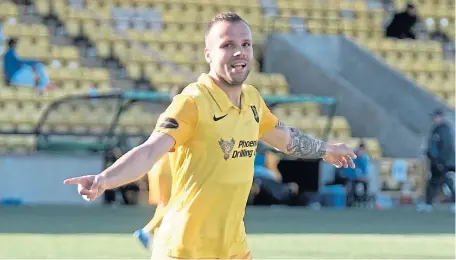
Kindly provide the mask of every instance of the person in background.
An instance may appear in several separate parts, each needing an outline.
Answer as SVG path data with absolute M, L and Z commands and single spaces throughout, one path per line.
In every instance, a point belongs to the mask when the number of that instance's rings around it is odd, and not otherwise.
M 386 28 L 386 37 L 396 38 L 401 39 L 417 39 L 414 31 L 414 26 L 419 22 L 416 9 L 414 5 L 410 3 L 407 3 L 405 11 L 395 14 Z
M 45 90 L 53 88 L 53 86 L 46 72 L 43 64 L 38 61 L 34 60 L 29 60 L 20 58 L 17 54 L 16 47 L 18 43 L 17 39 L 9 39 L 7 49 L 4 55 L 3 60 L 3 66 L 5 77 L 6 85 L 18 86 L 31 87 L 36 87 L 39 92 L 43 92 Z
M 282 175 L 277 171 L 272 170 L 267 167 L 268 156 L 273 152 L 263 143 L 259 142 L 254 163 L 254 177 L 252 187 L 249 196 L 248 204 L 261 205 L 288 204 L 292 203 L 292 200 L 298 195 L 299 189 L 299 185 L 293 182 L 285 183 L 282 182 Z
M 272 180 L 277 182 L 281 182 L 283 180 L 282 179 L 281 175 L 274 172 L 267 167 L 266 162 L 266 158 L 268 153 L 270 153 L 269 148 L 265 145 L 259 141 L 258 145 L 257 152 L 255 156 L 254 165 L 254 178 L 263 178 Z
M 455 166 L 454 135 L 449 123 L 445 122 L 443 110 L 438 109 L 431 114 L 434 122 L 431 133 L 428 140 L 428 145 L 426 153 L 429 160 L 431 177 L 428 181 L 426 191 L 426 199 L 424 204 L 418 204 L 417 209 L 419 211 L 432 211 L 433 207 L 433 200 L 443 185 L 447 185 L 452 194 L 453 202 L 454 202 L 455 195 L 454 184 L 452 180 L 448 175 L 449 172 L 455 172 Z M 455 207 L 453 203 L 451 210 L 454 211 Z
M 335 179 L 331 182 L 326 185 L 342 185 L 346 188 L 347 196 L 347 206 L 352 206 L 354 201 L 356 197 L 360 196 L 357 191 L 359 189 L 356 187 L 361 187 L 363 191 L 361 193 L 363 197 L 367 197 L 368 185 L 368 172 L 369 158 L 366 147 L 365 143 L 361 141 L 358 147 L 355 151 L 357 157 L 354 161 L 356 165 L 354 169 L 350 168 L 342 168 L 336 169 Z

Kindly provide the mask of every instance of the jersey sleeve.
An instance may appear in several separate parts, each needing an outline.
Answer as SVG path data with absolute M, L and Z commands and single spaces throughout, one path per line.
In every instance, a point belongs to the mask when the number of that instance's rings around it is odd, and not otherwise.
M 154 131 L 164 133 L 170 135 L 175 140 L 175 144 L 171 151 L 174 151 L 174 149 L 184 144 L 192 136 L 197 123 L 198 117 L 196 104 L 193 98 L 189 96 L 183 95 L 177 95 L 167 109 L 160 116 L 158 120 Z
M 268 132 L 275 127 L 278 122 L 278 118 L 272 113 L 265 103 L 263 99 L 263 98 L 260 97 L 260 108 L 261 114 L 260 121 L 259 138 L 261 138 L 264 134 Z

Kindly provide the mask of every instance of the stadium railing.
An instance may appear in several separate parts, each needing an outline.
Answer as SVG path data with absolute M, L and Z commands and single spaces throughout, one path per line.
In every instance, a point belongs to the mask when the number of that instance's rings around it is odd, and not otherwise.
M 140 131 L 135 133 L 119 130 L 119 123 L 123 116 L 135 105 L 157 104 L 168 105 L 171 100 L 167 93 L 148 91 L 112 91 L 99 94 L 75 95 L 68 95 L 51 103 L 44 111 L 33 130 L 29 131 L 24 131 L 20 129 L 8 130 L 0 130 L 0 135 L 34 135 L 36 139 L 36 151 L 64 151 L 73 152 L 77 151 L 94 152 L 103 152 L 117 147 L 126 140 L 135 140 L 140 142 L 146 139 L 152 131 L 151 127 L 144 127 L 145 131 Z M 320 96 L 264 96 L 265 103 L 272 109 L 278 105 L 298 103 L 315 103 L 327 106 L 328 118 L 322 138 L 326 140 L 330 132 L 337 105 L 336 99 L 332 97 Z M 78 123 L 63 119 L 61 117 L 72 117 L 71 112 L 62 110 L 70 107 L 77 109 L 86 108 L 80 115 L 88 126 L 82 130 L 78 129 Z M 144 112 L 139 115 L 147 118 L 149 112 Z M 90 124 L 99 125 L 99 128 L 93 129 Z M 69 121 L 73 128 L 65 126 Z M 103 113 L 97 113 L 102 107 Z M 58 121 L 57 116 L 65 122 Z M 155 111 L 159 113 L 164 111 Z

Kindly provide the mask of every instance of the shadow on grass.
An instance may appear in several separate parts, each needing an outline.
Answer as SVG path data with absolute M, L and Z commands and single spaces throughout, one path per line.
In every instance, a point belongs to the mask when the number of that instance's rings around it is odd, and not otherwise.
M 453 234 L 455 229 L 454 214 L 443 210 L 430 213 L 418 213 L 411 209 L 397 209 L 385 211 L 354 209 L 346 209 L 342 210 L 326 209 L 315 211 L 303 208 L 270 207 L 248 207 L 245 219 L 248 234 L 393 234 L 402 235 L 425 234 Z M 153 209 L 146 207 L 123 207 L 113 208 L 97 206 L 84 207 L 74 206 L 41 206 L 37 207 L 0 207 L 0 234 L 16 233 L 43 234 L 129 234 L 142 227 L 149 221 L 153 213 Z

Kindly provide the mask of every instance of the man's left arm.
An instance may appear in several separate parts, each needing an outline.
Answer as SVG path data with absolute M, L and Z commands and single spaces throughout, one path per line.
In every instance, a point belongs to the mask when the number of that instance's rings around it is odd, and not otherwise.
M 264 142 L 274 147 L 278 150 L 286 154 L 297 158 L 308 159 L 317 159 L 322 158 L 325 156 L 327 149 L 327 143 L 321 140 L 312 137 L 306 134 L 300 130 L 294 127 L 289 127 L 280 121 L 278 121 L 275 127 L 266 133 L 264 135 L 261 139 Z
M 325 161 L 332 164 L 337 167 L 349 167 L 354 168 L 355 166 L 352 159 L 356 158 L 355 153 L 344 144 L 330 144 L 321 140 L 311 137 L 295 127 L 291 127 L 287 126 L 281 122 L 276 117 L 265 104 L 264 100 L 260 97 L 260 102 L 259 106 L 260 116 L 259 139 L 264 142 L 274 147 L 285 154 L 298 158 L 305 159 L 318 159 L 322 158 Z
M 331 144 L 316 138 L 314 138 L 298 129 L 298 128 L 286 126 L 283 122 L 278 121 L 274 128 L 265 133 L 261 138 L 262 141 L 274 147 L 278 150 L 286 154 L 297 158 L 306 159 L 319 159 L 321 158 L 327 162 L 339 167 L 349 167 L 354 168 L 355 166 L 352 159 L 357 157 L 356 156 L 353 151 L 344 144 Z

